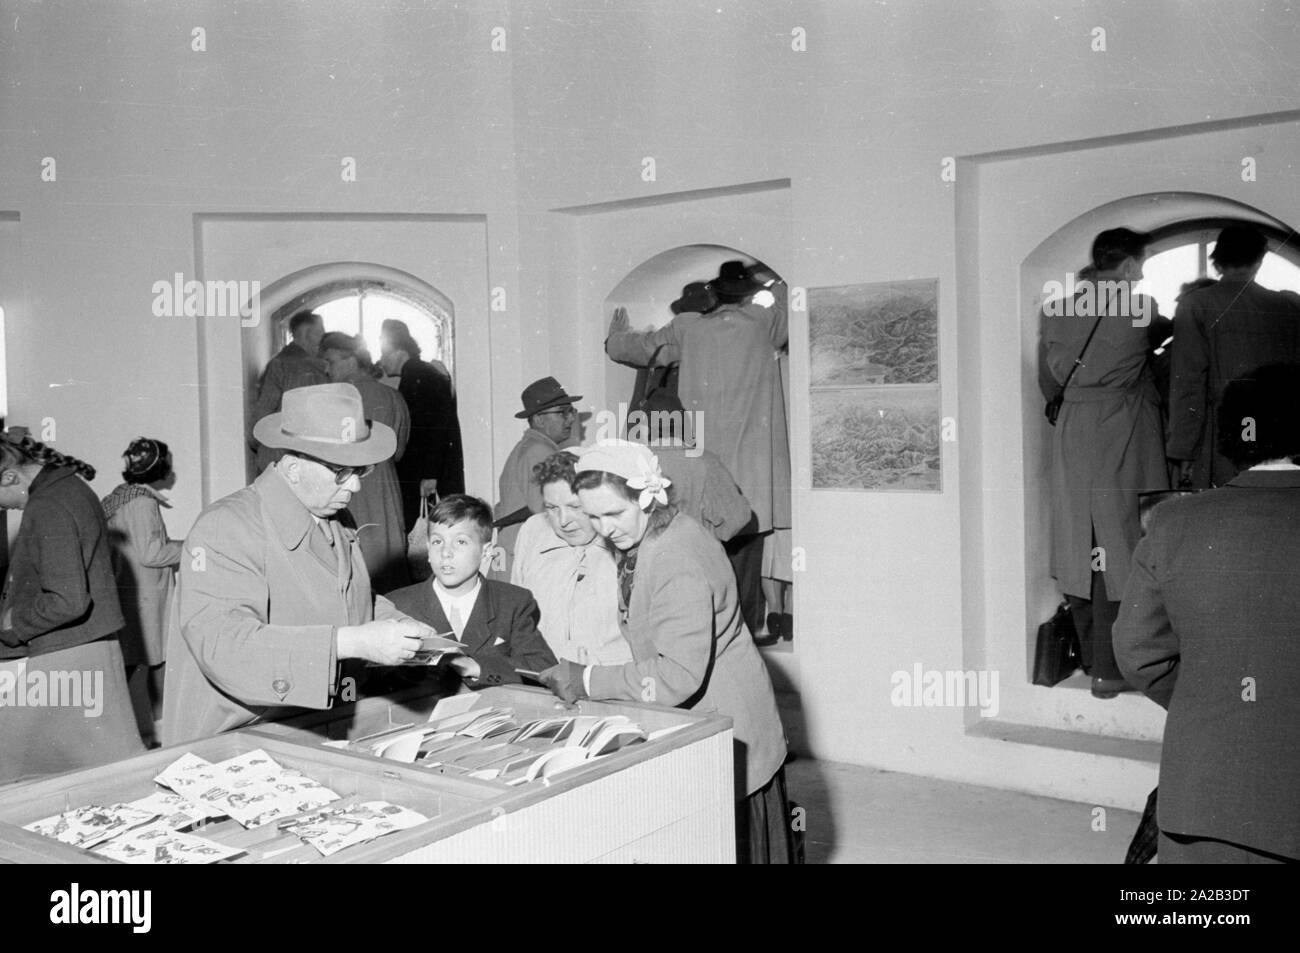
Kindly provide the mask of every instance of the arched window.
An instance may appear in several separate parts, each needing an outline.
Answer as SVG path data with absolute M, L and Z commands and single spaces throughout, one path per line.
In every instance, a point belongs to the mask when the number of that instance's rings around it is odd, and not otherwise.
M 1230 219 L 1203 219 L 1176 223 L 1154 230 L 1144 265 L 1143 279 L 1136 290 L 1156 298 L 1161 315 L 1176 317 L 1177 299 L 1183 284 L 1205 278 L 1216 279 L 1220 276 L 1210 259 L 1218 233 L 1229 224 L 1254 224 Z M 1255 281 L 1262 286 L 1275 291 L 1288 290 L 1300 292 L 1300 255 L 1293 235 L 1263 225 L 1255 225 L 1267 236 L 1269 248 Z
M 289 342 L 288 319 L 299 310 L 310 309 L 321 315 L 327 332 L 336 331 L 362 336 L 373 358 L 378 359 L 380 352 L 380 330 L 384 319 L 403 320 L 420 346 L 422 359 L 440 361 L 454 374 L 451 316 L 435 302 L 423 300 L 383 282 L 373 281 L 352 282 L 342 281 L 318 287 L 302 294 L 277 310 L 276 317 L 282 336 L 281 344 Z

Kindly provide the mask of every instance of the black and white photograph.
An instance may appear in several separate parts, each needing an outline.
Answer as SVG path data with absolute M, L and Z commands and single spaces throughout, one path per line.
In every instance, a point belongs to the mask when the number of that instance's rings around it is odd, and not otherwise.
M 0 0 L 0 864 L 46 865 L 57 893 L 31 913 L 45 924 L 104 923 L 114 870 L 199 861 L 214 876 L 235 865 L 444 864 L 884 865 L 949 871 L 901 900 L 926 917 L 969 881 L 953 867 L 1050 865 L 1079 885 L 1080 935 L 1162 925 L 1211 929 L 1226 942 L 1251 926 L 1250 882 L 1209 866 L 1300 863 L 1300 18 L 1289 0 L 300 0 Z M 1041 925 L 1054 924 L 1047 877 L 1020 874 Z M 1020 913 L 977 885 L 998 917 Z

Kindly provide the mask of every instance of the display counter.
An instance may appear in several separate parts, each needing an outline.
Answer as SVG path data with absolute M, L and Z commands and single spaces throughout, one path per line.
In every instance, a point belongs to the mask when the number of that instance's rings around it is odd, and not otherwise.
M 164 791 L 154 779 L 188 753 L 215 764 L 262 751 L 276 764 L 316 782 L 339 796 L 328 807 L 342 810 L 378 802 L 423 815 L 423 822 L 326 855 L 294 834 L 299 816 L 277 817 L 274 822 L 248 829 L 229 817 L 206 821 L 188 832 L 241 854 L 227 863 L 522 862 L 734 862 L 733 749 L 729 718 L 640 705 L 587 701 L 565 708 L 543 689 L 498 686 L 476 694 L 475 707 L 509 713 L 495 740 L 436 736 L 429 746 L 462 752 L 459 756 L 428 754 L 412 764 L 375 754 L 370 739 L 400 736 L 422 728 L 439 700 L 413 689 L 397 696 L 369 699 L 146 754 L 101 767 L 0 787 L 0 862 L 103 863 L 115 861 L 23 828 L 34 822 L 91 805 L 123 805 Z M 636 725 L 647 737 L 547 775 L 523 771 L 527 757 L 513 759 L 520 767 L 493 777 L 492 759 L 509 767 L 519 726 L 569 722 L 585 728 L 611 719 Z M 532 737 L 517 744 L 543 751 L 566 744 Z

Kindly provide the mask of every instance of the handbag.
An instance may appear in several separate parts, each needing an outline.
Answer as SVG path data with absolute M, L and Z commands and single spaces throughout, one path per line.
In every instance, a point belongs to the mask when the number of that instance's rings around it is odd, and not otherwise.
M 1082 363 L 1082 359 L 1095 334 L 1098 329 L 1103 315 L 1098 316 L 1084 344 L 1072 365 L 1066 378 L 1055 395 L 1048 400 L 1045 405 L 1045 415 L 1051 425 L 1055 427 L 1063 401 L 1065 391 L 1077 369 Z
M 661 366 L 656 365 L 659 355 L 666 345 L 660 345 L 654 352 L 647 366 L 638 370 L 638 379 L 631 404 L 632 410 L 638 410 L 647 415 L 654 411 L 681 411 L 682 407 L 677 392 L 679 364 L 673 363 Z
M 422 496 L 420 500 L 418 518 L 407 537 L 407 560 L 413 582 L 423 582 L 432 576 L 432 569 L 428 562 L 428 515 L 429 505 L 428 498 Z
M 1068 602 L 1063 601 L 1051 618 L 1038 627 L 1033 672 L 1033 684 L 1045 687 L 1052 687 L 1064 680 L 1081 667 L 1081 657 L 1078 637 Z

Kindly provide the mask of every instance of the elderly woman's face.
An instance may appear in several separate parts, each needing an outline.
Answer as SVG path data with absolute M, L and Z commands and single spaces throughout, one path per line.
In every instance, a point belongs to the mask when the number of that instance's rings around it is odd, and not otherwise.
M 595 538 L 596 530 L 590 518 L 583 512 L 579 498 L 567 483 L 560 481 L 547 483 L 542 489 L 544 512 L 553 531 L 571 546 L 583 546 L 589 543 Z
M 625 551 L 637 546 L 644 536 L 648 525 L 648 515 L 638 507 L 637 501 L 631 500 L 614 488 L 602 483 L 597 488 L 580 490 L 578 494 L 584 511 L 591 519 L 598 533 L 609 540 L 619 551 Z

